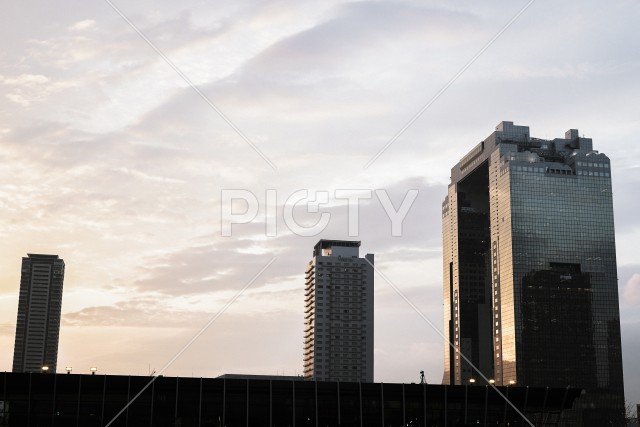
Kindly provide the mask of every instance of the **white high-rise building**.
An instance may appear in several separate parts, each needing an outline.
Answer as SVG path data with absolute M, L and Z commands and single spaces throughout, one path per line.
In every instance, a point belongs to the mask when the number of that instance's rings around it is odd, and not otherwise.
M 320 240 L 314 247 L 313 258 L 308 262 L 306 270 L 304 340 L 303 361 L 305 378 L 322 381 L 373 382 L 374 284 L 374 254 L 368 254 L 363 258 L 359 257 L 360 241 Z

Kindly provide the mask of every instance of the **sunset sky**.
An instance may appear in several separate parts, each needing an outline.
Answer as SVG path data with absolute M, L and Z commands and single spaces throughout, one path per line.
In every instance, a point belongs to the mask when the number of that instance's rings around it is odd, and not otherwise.
M 319 238 L 362 240 L 361 254 L 375 253 L 376 266 L 441 330 L 442 326 L 441 207 L 453 165 L 503 120 L 530 127 L 532 136 L 552 139 L 575 127 L 612 161 L 626 399 L 640 404 L 640 77 L 640 2 L 462 1 L 249 1 L 225 2 L 24 0 L 4 3 L 0 21 L 0 241 L 0 371 L 11 371 L 21 258 L 28 253 L 59 254 L 66 263 L 58 371 L 69 365 L 79 374 L 96 365 L 100 373 L 144 375 L 159 370 L 247 284 L 251 284 L 166 371 L 166 375 L 209 377 L 227 373 L 302 374 L 302 350 L 304 269 Z M 443 368 L 443 339 L 378 275 L 375 296 L 375 381 L 418 382 L 421 369 L 430 383 L 441 383 Z M 334 194 L 356 194 L 383 189 L 397 208 L 411 188 L 420 191 L 405 219 L 401 236 L 392 236 L 391 223 L 377 194 L 360 203 L 358 236 L 349 237 L 347 201 Z M 313 224 L 323 211 L 331 214 L 329 225 L 321 234 L 305 237 L 291 232 L 284 220 L 286 200 L 299 190 L 329 193 L 328 203 L 294 210 L 299 223 Z M 259 202 L 259 214 L 251 223 L 234 225 L 231 237 L 221 235 L 221 193 L 229 189 L 250 190 Z M 267 189 L 276 195 L 276 210 L 265 209 Z M 277 235 L 267 236 L 264 223 L 277 218 Z M 394 142 L 368 167 L 363 167 L 393 138 Z

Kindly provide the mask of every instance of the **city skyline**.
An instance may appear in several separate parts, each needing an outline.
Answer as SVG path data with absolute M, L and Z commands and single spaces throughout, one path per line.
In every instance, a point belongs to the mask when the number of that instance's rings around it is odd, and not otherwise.
M 121 12 L 181 70 L 277 168 L 277 172 L 226 122 L 107 4 L 36 3 L 30 8 L 8 4 L 0 26 L 6 47 L 0 57 L 0 147 L 3 214 L 1 219 L 0 346 L 13 349 L 21 257 L 28 253 L 56 253 L 67 262 L 58 363 L 80 373 L 95 365 L 103 373 L 146 374 L 161 367 L 275 255 L 275 261 L 168 370 L 167 375 L 215 376 L 226 373 L 302 374 L 300 313 L 303 303 L 301 264 L 308 260 L 308 248 L 322 238 L 361 240 L 363 252 L 376 253 L 376 266 L 439 327 L 442 313 L 440 205 L 450 178 L 450 168 L 501 119 L 531 125 L 531 133 L 545 139 L 563 134 L 568 124 L 577 128 L 611 158 L 626 393 L 628 401 L 640 402 L 640 314 L 640 262 L 634 248 L 640 236 L 637 190 L 640 183 L 638 103 L 640 38 L 635 28 L 640 6 L 634 3 L 533 4 L 367 168 L 363 168 L 521 9 L 525 3 L 465 4 L 399 2 L 311 3 L 304 6 L 246 2 L 212 8 L 202 3 L 122 4 Z M 431 384 L 442 379 L 442 338 L 379 278 L 376 290 L 375 381 L 418 382 L 421 369 Z M 411 188 L 420 191 L 403 224 L 402 236 L 392 237 L 390 220 L 375 198 L 361 200 L 359 236 L 348 236 L 347 200 L 334 198 L 319 210 L 334 215 L 324 233 L 306 238 L 290 233 L 281 217 L 285 199 L 299 189 L 318 191 L 386 189 L 396 208 Z M 263 201 L 267 189 L 277 189 L 278 236 L 267 238 L 260 214 L 253 223 L 235 224 L 231 238 L 220 234 L 220 194 L 223 189 L 247 189 Z M 11 370 L 11 351 L 0 354 L 0 370 Z M 316 221 L 318 214 L 311 211 L 298 217 Z

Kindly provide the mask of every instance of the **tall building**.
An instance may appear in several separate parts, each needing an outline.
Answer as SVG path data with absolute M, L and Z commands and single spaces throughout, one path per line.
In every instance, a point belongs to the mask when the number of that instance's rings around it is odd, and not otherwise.
M 360 241 L 321 240 L 314 246 L 313 257 L 306 268 L 303 365 L 305 378 L 321 381 L 366 382 L 373 382 L 374 269 L 373 271 L 374 255 L 369 253 L 363 258 L 359 257 Z
M 63 260 L 56 255 L 29 254 L 22 259 L 22 264 L 15 344 L 14 349 L 13 372 L 40 372 L 43 366 L 47 366 L 50 372 L 56 372 L 64 274 L 65 265 Z
M 452 168 L 450 185 L 442 207 L 443 234 L 444 326 L 452 347 L 445 345 L 445 366 L 443 382 L 447 384 L 464 384 L 479 377 L 460 353 L 497 384 L 531 386 L 575 386 L 607 395 L 613 407 L 623 402 L 623 381 L 610 161 L 606 155 L 593 150 L 592 139 L 580 137 L 577 129 L 567 131 L 564 138 L 547 140 L 530 137 L 528 127 L 502 121 L 490 136 L 476 146 Z

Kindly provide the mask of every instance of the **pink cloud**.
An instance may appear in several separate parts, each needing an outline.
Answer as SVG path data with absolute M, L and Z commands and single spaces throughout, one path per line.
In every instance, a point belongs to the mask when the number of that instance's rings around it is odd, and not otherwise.
M 623 295 L 623 299 L 626 304 L 633 305 L 640 305 L 640 274 L 635 272 L 626 284 Z

